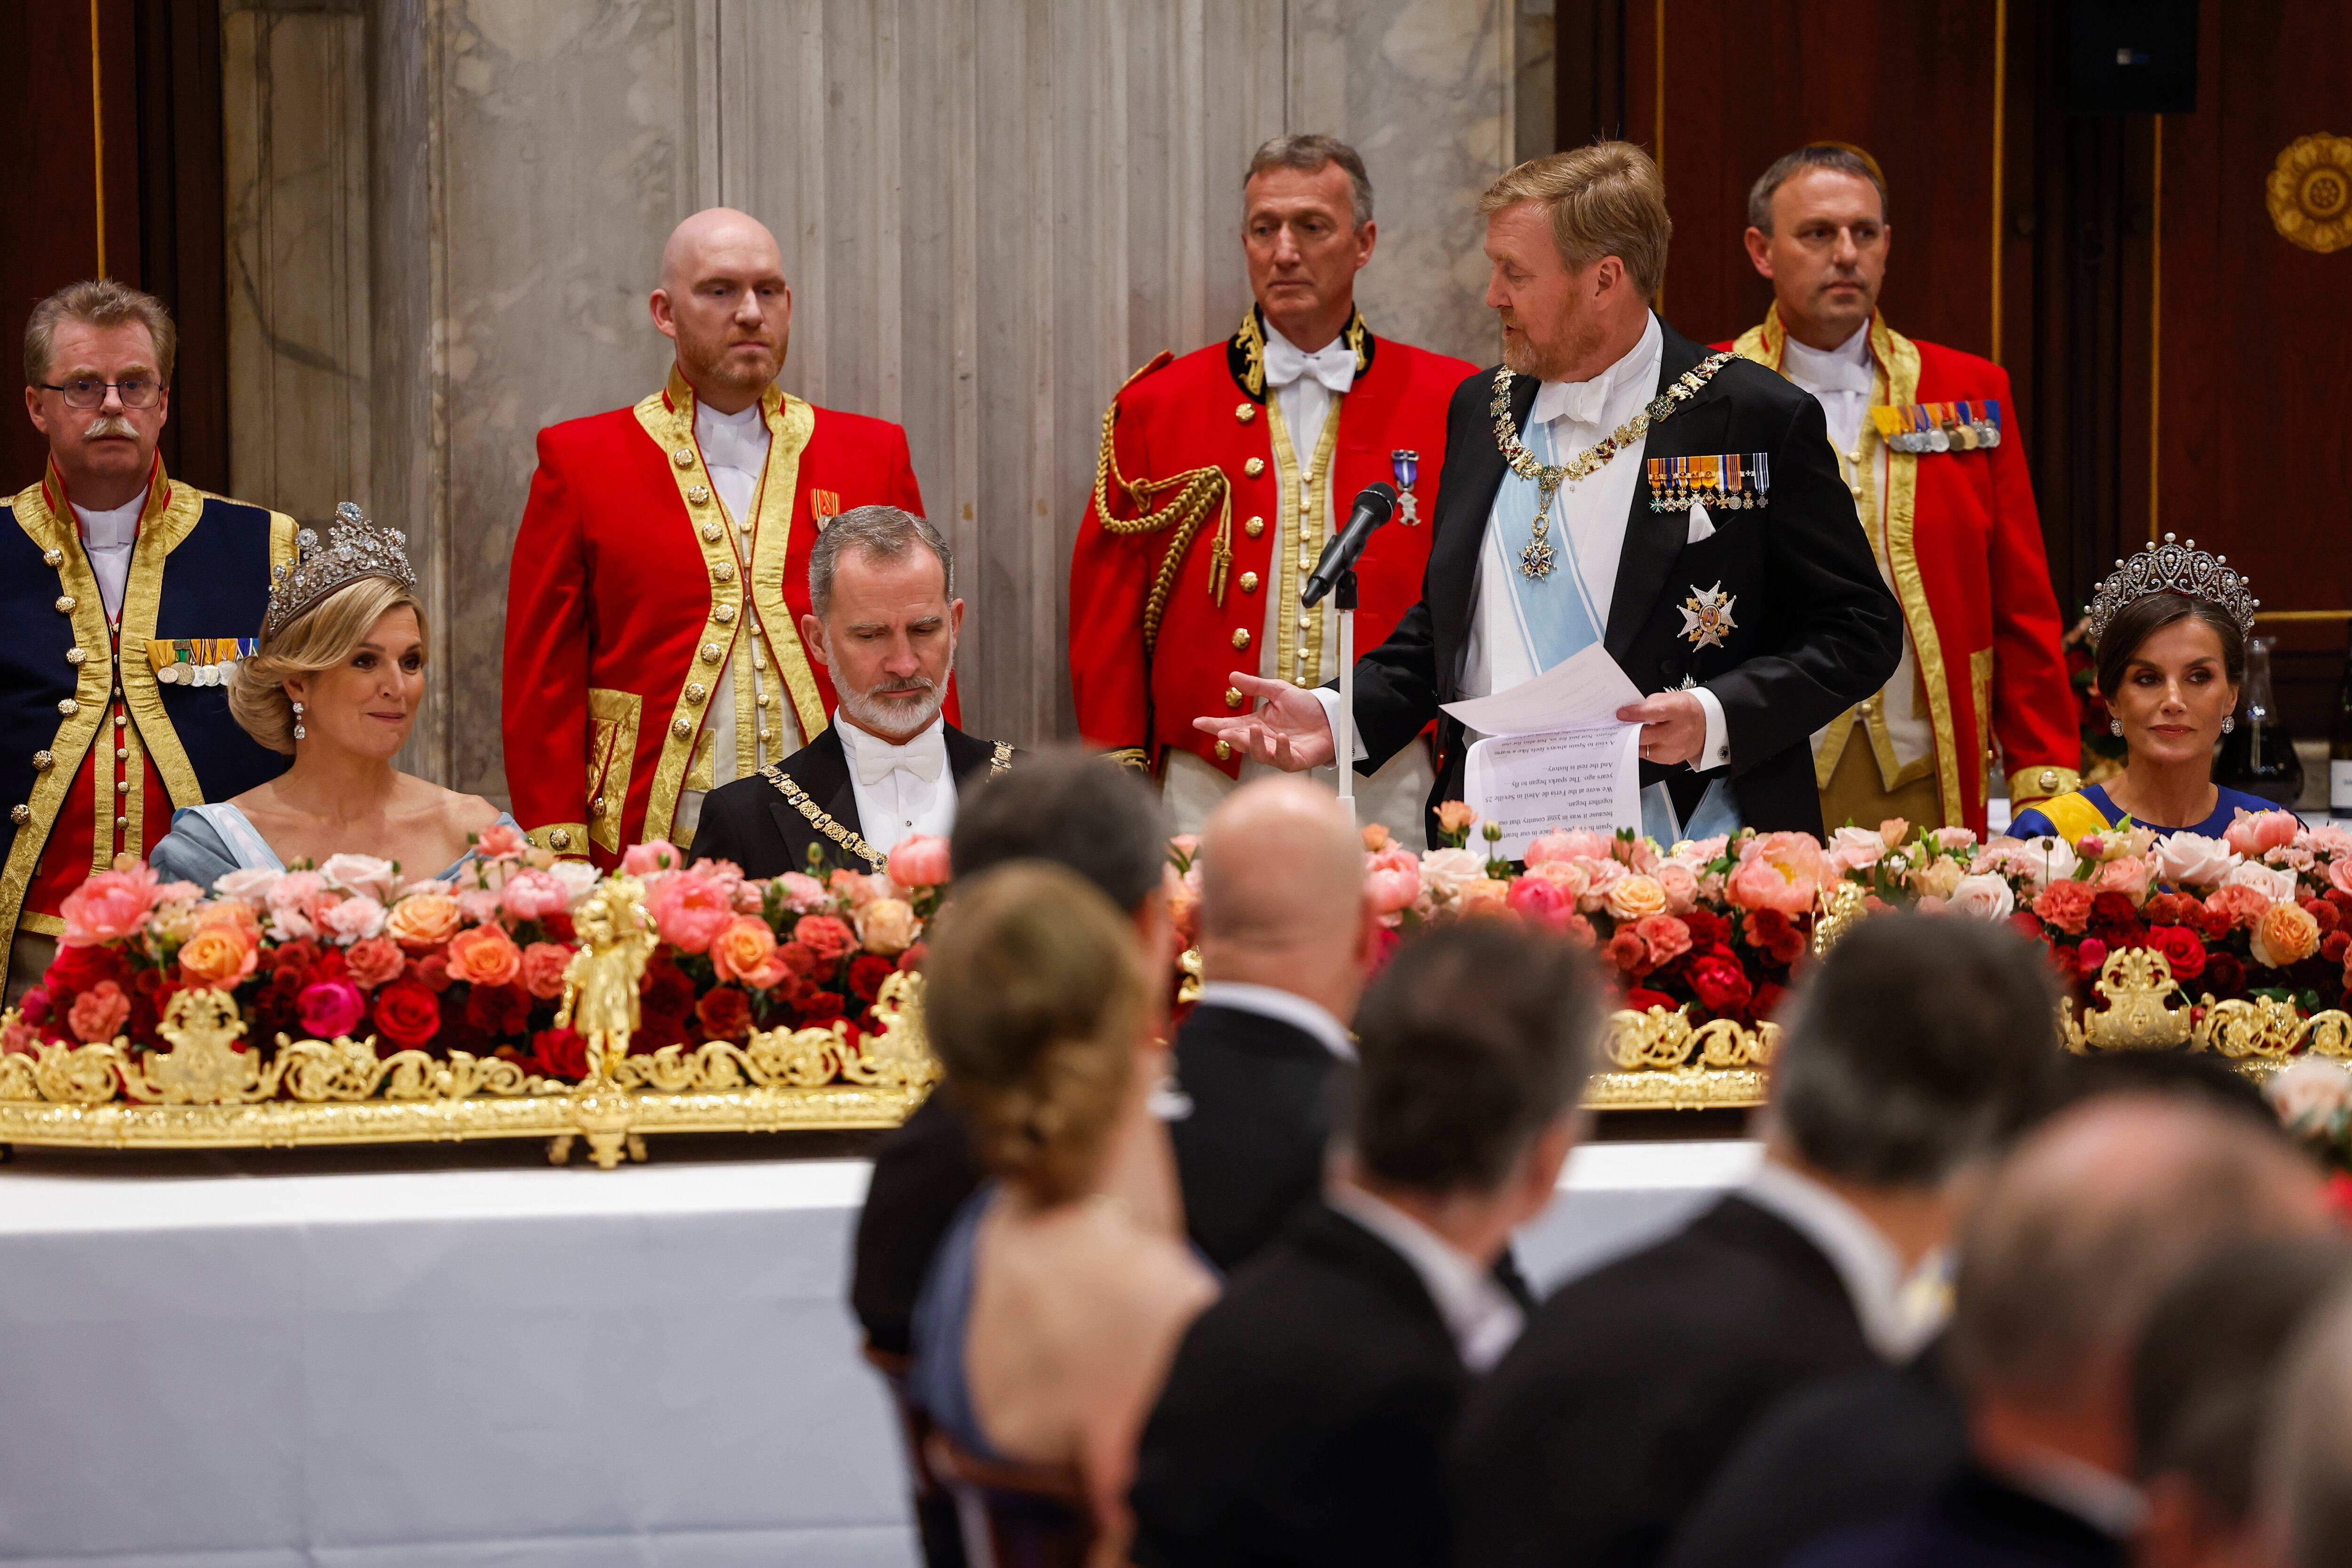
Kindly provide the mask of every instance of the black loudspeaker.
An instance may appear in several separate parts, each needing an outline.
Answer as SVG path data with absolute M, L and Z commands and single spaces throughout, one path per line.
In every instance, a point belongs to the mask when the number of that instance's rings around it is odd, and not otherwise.
M 2064 111 L 2075 113 L 2187 113 L 2195 110 L 2199 29 L 2198 0 L 2064 0 L 2056 12 L 2060 102 Z

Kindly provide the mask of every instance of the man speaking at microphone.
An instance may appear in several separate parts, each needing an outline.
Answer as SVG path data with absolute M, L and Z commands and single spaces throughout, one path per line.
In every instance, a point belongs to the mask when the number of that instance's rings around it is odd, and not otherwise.
M 1780 378 L 1727 354 L 1709 354 L 1660 322 L 1648 305 L 1662 282 L 1671 229 L 1656 165 L 1632 144 L 1609 141 L 1532 161 L 1507 172 L 1481 199 L 1492 271 L 1486 298 L 1505 330 L 1505 365 L 1463 382 L 1453 397 L 1422 599 L 1354 670 L 1358 771 L 1377 766 L 1439 718 L 1438 776 L 1428 806 L 1463 796 L 1467 733 L 1440 705 L 1514 688 L 1599 643 L 1645 695 L 1616 716 L 1641 725 L 1642 830 L 1663 842 L 1751 828 L 1822 831 L 1809 744 L 1812 731 L 1883 685 L 1900 655 L 1900 622 L 1838 474 L 1819 403 Z M 1261 705 L 1255 713 L 1199 717 L 1195 727 L 1237 754 L 1284 769 L 1331 761 L 1338 696 L 1234 673 L 1233 685 Z

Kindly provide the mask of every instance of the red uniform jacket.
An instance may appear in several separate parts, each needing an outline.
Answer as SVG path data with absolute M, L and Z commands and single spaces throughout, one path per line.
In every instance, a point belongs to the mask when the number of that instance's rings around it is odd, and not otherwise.
M 1989 361 L 1944 346 L 1905 339 L 1874 316 L 1869 339 L 1879 378 L 1873 402 L 1899 408 L 1964 401 L 1998 402 L 2002 440 L 1996 446 L 1916 455 L 1889 450 L 1884 511 L 1888 560 L 1927 697 L 1940 800 L 1948 822 L 1986 831 L 1985 765 L 1997 737 L 2016 805 L 2076 788 L 2080 742 L 2061 645 L 2062 628 L 2008 375 Z M 1763 324 L 1727 347 L 1778 370 L 1786 340 L 1775 307 Z M 1832 759 L 1852 714 L 1833 727 Z M 1864 443 L 1879 440 L 1866 419 Z
M 808 657 L 797 628 L 808 610 L 807 563 L 816 531 L 827 517 L 865 504 L 889 504 L 920 515 L 921 503 L 903 429 L 873 418 L 820 409 L 770 387 L 761 404 L 772 438 L 757 505 L 748 591 L 695 435 L 693 390 L 674 369 L 667 388 L 635 406 L 547 427 L 538 437 L 539 464 L 513 551 L 506 631 L 502 730 L 513 813 L 541 845 L 610 866 L 627 844 L 667 837 L 709 713 L 729 653 L 755 622 L 806 740 L 825 728 L 835 698 L 826 671 Z
M 1328 599 L 1309 612 L 1294 610 L 1308 571 L 1282 540 L 1303 547 L 1309 567 L 1362 486 L 1387 481 L 1412 497 L 1419 522 L 1408 522 L 1403 504 L 1360 558 L 1356 648 L 1377 647 L 1421 596 L 1450 395 L 1475 369 L 1467 362 L 1370 335 L 1359 312 L 1344 335 L 1358 355 L 1355 380 L 1325 423 L 1326 453 L 1311 512 L 1300 506 L 1300 470 L 1318 455 L 1293 452 L 1264 380 L 1262 318 L 1255 307 L 1233 339 L 1175 360 L 1163 352 L 1131 377 L 1107 412 L 1096 487 L 1081 524 L 1071 567 L 1070 664 L 1079 730 L 1087 743 L 1156 771 L 1169 747 L 1187 747 L 1234 777 L 1240 763 L 1192 725 L 1194 717 L 1243 706 L 1228 673 L 1260 669 L 1269 593 L 1286 605 L 1276 669 L 1307 686 L 1336 675 L 1320 658 Z

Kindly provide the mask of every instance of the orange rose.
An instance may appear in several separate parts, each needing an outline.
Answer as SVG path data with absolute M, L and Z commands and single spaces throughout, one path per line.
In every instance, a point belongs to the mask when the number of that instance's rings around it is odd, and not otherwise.
M 429 948 L 449 941 L 463 928 L 463 915 L 455 898 L 439 893 L 419 893 L 402 899 L 390 909 L 383 934 L 413 949 Z
M 2317 950 L 2320 936 L 2315 917 L 2296 904 L 2281 902 L 2263 911 L 2252 926 L 2250 942 L 2251 954 L 2258 962 L 2273 967 L 2284 967 L 2305 960 Z
M 202 925 L 179 950 L 178 958 L 181 969 L 190 984 L 231 988 L 251 976 L 257 967 L 258 946 L 257 937 L 233 922 L 224 921 Z
M 718 932 L 709 943 L 708 953 L 718 978 L 724 982 L 738 982 L 762 988 L 772 987 L 782 977 L 782 966 L 774 959 L 777 945 L 773 932 L 762 919 L 752 915 L 739 915 Z
M 520 974 L 523 955 L 502 927 L 492 925 L 465 929 L 450 938 L 446 948 L 449 977 L 480 986 L 501 986 L 512 983 Z

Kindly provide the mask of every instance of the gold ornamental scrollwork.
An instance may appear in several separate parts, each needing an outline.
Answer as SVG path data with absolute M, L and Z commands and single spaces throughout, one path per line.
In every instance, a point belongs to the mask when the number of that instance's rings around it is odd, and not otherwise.
M 2323 255 L 2352 246 L 2352 138 L 2318 133 L 2301 137 L 2283 150 L 2266 181 L 2265 196 L 2270 215 L 2278 233 L 2292 244 Z

